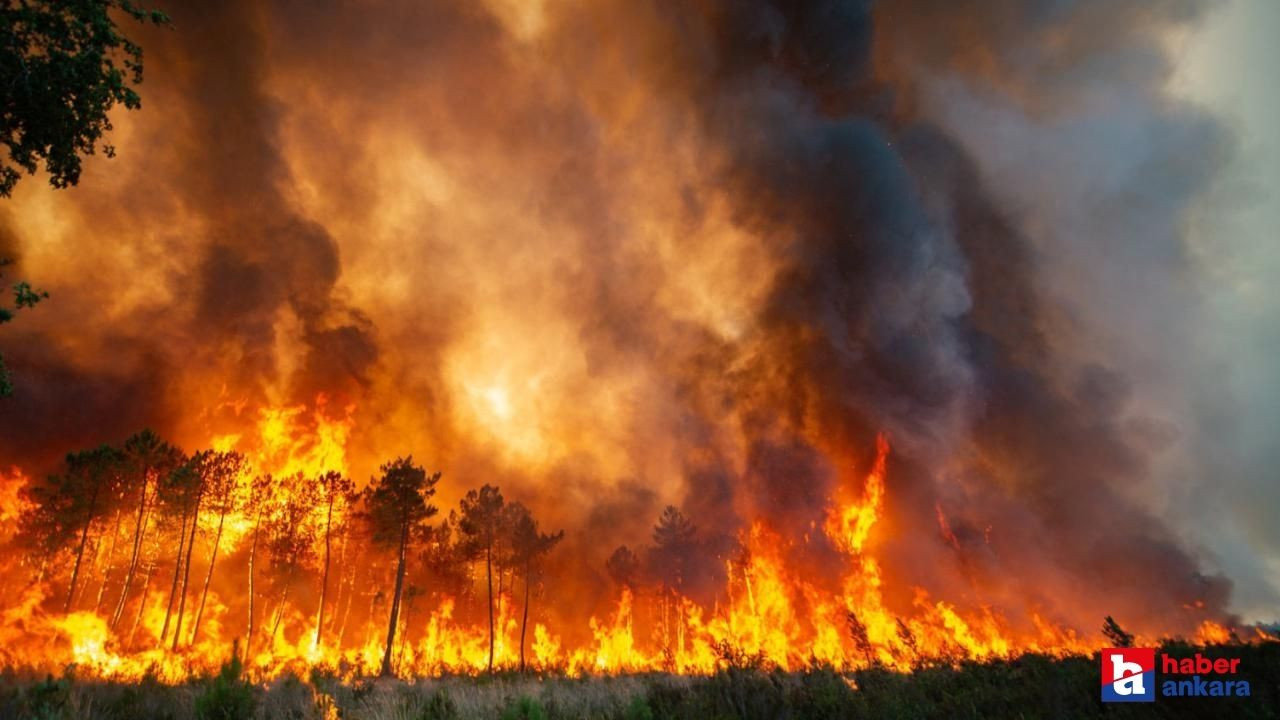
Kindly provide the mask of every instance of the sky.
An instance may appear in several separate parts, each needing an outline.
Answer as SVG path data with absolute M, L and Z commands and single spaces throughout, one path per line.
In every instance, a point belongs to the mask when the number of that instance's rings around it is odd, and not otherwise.
M 1186 498 L 1184 510 L 1192 518 L 1210 508 L 1224 514 L 1213 521 L 1192 523 L 1235 581 L 1235 602 L 1243 614 L 1263 621 L 1280 615 L 1273 598 L 1280 587 L 1280 444 L 1275 441 L 1280 418 L 1280 293 L 1274 279 L 1280 272 L 1280 87 L 1275 73 L 1280 66 L 1280 4 L 1266 0 L 1235 0 L 1216 10 L 1196 32 L 1176 40 L 1177 70 L 1170 89 L 1209 107 L 1234 134 L 1234 154 L 1193 217 L 1189 238 L 1207 271 L 1208 296 L 1200 341 L 1213 359 L 1201 371 L 1224 378 L 1230 410 L 1221 428 L 1207 429 L 1205 452 L 1217 473 Z

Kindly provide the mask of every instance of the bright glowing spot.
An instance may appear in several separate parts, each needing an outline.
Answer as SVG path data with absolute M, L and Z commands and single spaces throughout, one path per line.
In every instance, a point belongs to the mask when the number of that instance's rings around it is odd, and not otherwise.
M 512 410 L 510 400 L 506 389 L 500 386 L 490 386 L 483 391 L 482 395 L 487 402 L 492 413 L 505 421 L 510 419 L 512 415 Z

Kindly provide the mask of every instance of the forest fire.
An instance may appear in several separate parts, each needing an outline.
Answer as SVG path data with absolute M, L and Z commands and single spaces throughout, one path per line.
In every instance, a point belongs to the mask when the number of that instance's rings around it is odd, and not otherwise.
M 29 280 L 0 336 L 14 391 L 0 411 L 0 668 L 179 683 L 237 656 L 255 681 L 322 669 L 343 678 L 500 672 L 711 674 L 724 667 L 903 671 L 1028 655 L 1080 656 L 1118 639 L 1253 642 L 1265 588 L 1253 582 L 1248 613 L 1233 601 L 1232 556 L 1209 548 L 1194 499 L 1223 462 L 1199 435 L 1217 394 L 1158 364 L 1191 352 L 1152 328 L 1183 327 L 1199 305 L 1183 297 L 1192 252 L 1175 241 L 1208 170 L 1189 158 L 1218 157 L 1213 124 L 1166 96 L 1165 36 L 1191 21 L 1171 3 L 1105 21 L 1072 6 L 1023 14 L 1005 3 L 837 2 L 544 3 L 503 0 L 324 4 L 174 1 L 172 26 L 130 28 L 147 57 L 146 108 L 111 118 L 118 159 L 88 158 L 74 189 L 9 178 L 0 226 L 6 281 Z M 1095 73 L 1137 57 L 1133 72 Z
M 251 433 L 217 436 L 211 450 L 187 456 L 148 432 L 135 435 L 119 447 L 69 455 L 65 474 L 40 484 L 13 468 L 0 481 L 8 498 L 7 573 L 27 580 L 6 585 L 1 633 L 7 665 L 52 671 L 70 663 L 95 676 L 135 680 L 147 674 L 176 682 L 194 671 L 210 671 L 236 648 L 259 677 L 318 667 L 349 675 L 377 675 L 386 656 L 395 675 L 416 676 L 526 667 L 575 673 L 672 672 L 702 675 L 736 662 L 796 670 L 816 663 L 846 670 L 875 664 L 903 670 L 930 664 L 1009 657 L 1026 652 L 1069 654 L 1089 652 L 1098 640 L 1035 615 L 1021 628 L 990 605 L 960 608 L 917 587 L 907 609 L 887 608 L 877 547 L 878 523 L 888 500 L 890 441 L 881 434 L 860 482 L 841 488 L 822 525 L 798 542 L 784 537 L 758 517 L 718 561 L 723 563 L 725 583 L 708 606 L 682 592 L 698 530 L 672 507 L 658 520 L 646 561 L 623 546 L 609 560 L 617 603 L 575 629 L 548 622 L 540 605 L 573 603 L 555 596 L 556 578 L 544 577 L 537 565 L 562 536 L 539 534 L 522 504 L 508 501 L 490 507 L 492 528 L 482 528 L 484 491 L 438 522 L 413 521 L 407 588 L 395 599 L 395 561 L 374 540 L 378 518 L 369 511 L 370 498 L 345 477 L 345 441 L 352 429 L 349 413 L 333 418 L 321 397 L 314 407 L 263 408 Z M 821 577 L 807 577 L 790 559 L 807 552 L 797 545 L 832 546 Z M 1205 641 L 1226 642 L 1229 630 L 1206 619 L 1200 632 Z M 492 576 L 493 649 L 486 622 Z M 385 622 L 390 605 L 395 629 L 389 636 Z

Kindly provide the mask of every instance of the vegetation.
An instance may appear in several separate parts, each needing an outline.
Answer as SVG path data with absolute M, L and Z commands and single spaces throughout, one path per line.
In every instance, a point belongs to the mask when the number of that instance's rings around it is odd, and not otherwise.
M 365 498 L 367 516 L 375 543 L 396 547 L 397 565 L 387 638 L 381 672 L 385 676 L 392 675 L 392 657 L 408 557 L 411 546 L 428 532 L 425 521 L 437 514 L 437 508 L 428 502 L 433 495 L 440 476 L 438 472 L 428 476 L 423 468 L 414 465 L 410 457 L 400 458 L 381 467 L 382 476 L 366 489 Z
M 492 672 L 494 663 L 494 605 L 493 568 L 498 556 L 503 552 L 501 545 L 501 524 L 504 518 L 504 500 L 499 489 L 487 484 L 477 490 L 472 490 L 463 498 L 457 523 L 463 537 L 462 550 L 466 557 L 473 560 L 484 559 L 486 578 L 489 639 L 488 671 Z
M 61 471 L 31 481 L 20 490 L 23 505 L 14 542 L 39 582 L 60 582 L 59 609 L 64 613 L 87 611 L 102 617 L 126 650 L 194 648 L 207 621 L 215 576 L 237 578 L 247 589 L 247 607 L 242 660 L 273 644 L 286 614 L 304 607 L 316 621 L 309 631 L 317 648 L 328 632 L 339 642 L 359 595 L 370 597 L 368 619 L 381 612 L 387 627 L 382 674 L 395 674 L 396 644 L 412 601 L 432 587 L 439 597 L 467 598 L 474 566 L 481 563 L 488 579 L 487 614 L 494 615 L 494 582 L 505 583 L 510 601 L 524 603 L 519 616 L 520 668 L 524 669 L 531 606 L 536 603 L 541 561 L 563 539 L 563 532 L 543 533 L 531 511 L 519 502 L 505 502 L 498 487 L 487 486 L 467 494 L 448 520 L 435 527 L 428 523 L 439 511 L 431 502 L 441 473 L 430 473 L 407 457 L 386 463 L 361 493 L 349 477 L 334 471 L 276 477 L 254 473 L 242 454 L 208 449 L 187 455 L 146 429 L 120 443 L 67 454 Z M 148 607 L 153 575 L 164 579 L 162 622 L 156 639 L 135 632 Z M 394 573 L 380 571 L 385 554 L 394 557 Z M 239 528 L 231 542 L 224 537 L 231 526 Z M 126 615 L 132 618 L 132 629 L 121 623 Z M 218 623 L 226 629 L 225 609 Z
M 42 161 L 54 188 L 64 188 L 77 184 L 81 170 L 81 157 L 101 150 L 110 157 L 115 149 L 101 140 L 112 127 L 108 112 L 118 104 L 133 110 L 142 105 L 135 88 L 143 79 L 142 48 L 122 34 L 114 19 L 125 16 L 136 21 L 160 25 L 170 22 L 162 12 L 144 9 L 130 0 L 32 0 L 0 4 L 0 76 L 6 79 L 0 86 L 0 140 L 7 148 L 6 158 L 0 161 L 0 197 L 8 197 L 23 171 L 33 175 Z
M 366 720 L 442 720 L 472 718 L 654 720 L 658 719 L 783 718 L 794 720 L 849 718 L 980 718 L 1003 717 L 1048 718 L 1272 718 L 1280 716 L 1280 643 L 1199 647 L 1170 643 L 1164 649 L 1181 655 L 1201 652 L 1214 657 L 1240 657 L 1242 677 L 1252 682 L 1251 698 L 1159 698 L 1155 703 L 1105 705 L 1100 701 L 1098 658 L 1027 655 L 1011 661 L 920 668 L 909 674 L 876 668 L 845 674 L 816 666 L 800 672 L 785 673 L 731 666 L 710 677 L 686 677 L 661 674 L 575 678 L 516 674 L 425 679 L 416 682 L 343 680 L 315 671 L 307 681 L 289 675 L 266 685 L 245 683 L 234 658 L 215 676 L 168 687 L 146 679 L 135 685 L 77 679 L 69 672 L 59 679 L 0 676 L 0 717 L 58 720 L 136 718 L 205 719 L 276 718 Z
M 194 704 L 195 717 L 199 720 L 247 720 L 253 716 L 256 704 L 254 688 L 241 677 L 242 667 L 237 651 L 233 651 L 232 656 L 222 667 L 218 675 L 208 682 L 200 692 L 195 695 Z
M 14 297 L 14 306 L 10 308 L 0 306 L 0 326 L 13 320 L 17 311 L 34 307 L 39 301 L 48 297 L 47 292 L 33 289 L 30 284 L 24 281 L 16 283 L 13 287 Z M 0 355 L 0 397 L 6 397 L 12 394 L 12 385 L 7 367 L 4 362 L 3 355 Z M 0 268 L 10 265 L 12 261 L 6 258 L 0 258 Z M 4 274 L 0 274 L 1 279 Z
M 115 23 L 118 16 L 156 25 L 169 25 L 169 18 L 160 11 L 146 9 L 129 0 L 26 0 L 0 4 L 0 79 L 0 141 L 7 151 L 0 159 L 0 197 L 9 197 L 22 172 L 33 175 L 42 161 L 52 187 L 65 188 L 78 184 L 82 157 L 101 149 L 108 158 L 114 155 L 114 147 L 101 141 L 112 127 L 108 112 L 117 105 L 136 110 L 142 101 L 135 88 L 143 79 L 142 48 L 127 38 Z M 14 308 L 0 307 L 0 326 L 12 320 L 16 310 L 33 307 L 49 294 L 32 288 L 26 281 L 14 284 Z M 11 378 L 0 354 L 0 398 L 12 395 Z M 0 269 L 12 263 L 11 258 L 0 258 Z

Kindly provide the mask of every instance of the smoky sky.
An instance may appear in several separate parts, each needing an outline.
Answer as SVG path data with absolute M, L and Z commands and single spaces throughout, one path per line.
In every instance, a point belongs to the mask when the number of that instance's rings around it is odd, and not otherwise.
M 1164 453 L 1194 429 L 1181 413 L 1176 368 L 1152 363 L 1193 343 L 1169 316 L 1194 305 L 1194 262 L 1183 245 L 1183 217 L 1229 153 L 1229 137 L 1210 115 L 1164 96 L 1169 61 L 1160 37 L 1199 22 L 1202 2 L 703 2 L 639 3 L 172 3 L 173 29 L 138 31 L 148 59 L 143 110 L 120 120 L 119 159 L 90 163 L 80 188 L 56 194 L 30 179 L 3 214 L 19 271 L 54 295 L 0 338 L 19 388 L 0 410 L 0 459 L 43 471 L 72 446 L 121 438 L 145 424 L 189 444 L 244 420 L 226 408 L 311 402 L 319 393 L 355 408 L 351 472 L 363 481 L 379 460 L 410 451 L 445 470 L 444 497 L 496 481 L 565 528 L 582 586 L 601 593 L 603 557 L 619 543 L 643 544 L 663 504 L 682 506 L 714 549 L 759 517 L 790 538 L 821 522 L 832 495 L 861 481 L 881 432 L 891 440 L 885 549 L 891 601 L 909 605 L 914 586 L 1020 614 L 1034 609 L 1091 631 L 1104 614 L 1122 615 L 1138 629 L 1181 629 L 1230 609 L 1230 585 L 1147 498 L 1166 484 Z M 797 564 L 831 551 L 796 545 Z M 719 550 L 707 550 L 705 575 L 719 573 Z

